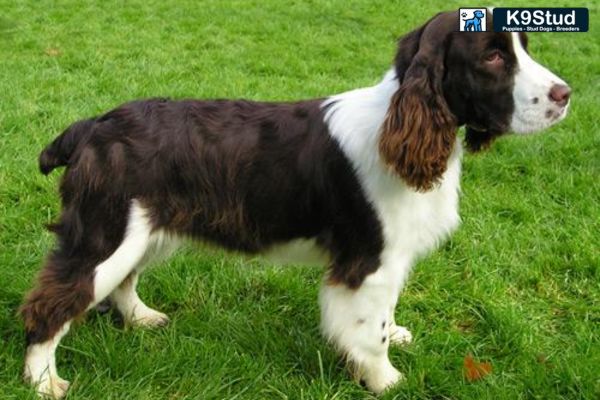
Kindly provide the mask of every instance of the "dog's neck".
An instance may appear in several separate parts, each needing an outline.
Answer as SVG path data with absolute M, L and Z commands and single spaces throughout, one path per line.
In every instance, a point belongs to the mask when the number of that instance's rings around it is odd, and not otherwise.
M 394 67 L 392 67 L 386 72 L 380 82 L 373 87 L 378 93 L 381 97 L 387 99 L 389 105 L 389 101 L 393 95 L 399 88 L 399 82 L 397 78 L 397 73 Z
M 378 140 L 381 132 L 381 128 L 388 110 L 392 97 L 399 87 L 394 68 L 390 68 L 379 83 L 373 86 L 353 90 L 332 96 L 323 103 L 323 109 L 326 110 L 325 118 L 329 126 L 332 136 L 336 138 L 340 144 L 353 159 L 362 159 L 361 168 L 369 168 L 379 164 Z

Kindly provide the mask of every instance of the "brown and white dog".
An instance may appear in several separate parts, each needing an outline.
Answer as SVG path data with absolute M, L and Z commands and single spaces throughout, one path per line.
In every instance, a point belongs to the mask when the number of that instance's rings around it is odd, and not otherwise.
M 431 250 L 459 225 L 458 204 L 462 144 L 457 138 L 458 127 L 466 126 L 466 147 L 477 151 L 505 132 L 527 133 L 541 130 L 565 118 L 571 93 L 565 82 L 529 57 L 525 34 L 484 32 L 456 32 L 459 17 L 455 11 L 437 15 L 423 26 L 401 38 L 394 65 L 379 84 L 318 100 L 283 103 L 225 100 L 210 101 L 153 99 L 127 103 L 101 116 L 74 123 L 40 154 L 40 169 L 45 174 L 60 166 L 67 166 L 60 187 L 63 207 L 59 222 L 51 227 L 58 237 L 58 247 L 49 255 L 36 286 L 20 309 L 25 322 L 27 349 L 24 375 L 40 394 L 62 397 L 69 384 L 57 375 L 54 351 L 73 320 L 108 297 L 130 325 L 162 326 L 169 318 L 145 305 L 136 294 L 137 279 L 149 260 L 175 247 L 181 237 L 218 244 L 228 249 L 250 253 L 273 253 L 286 244 L 310 245 L 326 255 L 328 268 L 320 293 L 322 332 L 350 362 L 354 376 L 378 394 L 402 378 L 387 358 L 389 344 L 409 342 L 412 334 L 394 322 L 394 308 L 414 260 Z

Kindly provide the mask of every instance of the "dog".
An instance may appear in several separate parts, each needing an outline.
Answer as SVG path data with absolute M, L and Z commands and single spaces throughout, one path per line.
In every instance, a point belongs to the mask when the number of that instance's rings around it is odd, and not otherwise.
M 321 99 L 282 103 L 235 100 L 183 100 L 153 99 L 129 102 L 105 114 L 74 123 L 42 151 L 39 160 L 41 172 L 47 174 L 57 167 L 66 166 L 60 185 L 62 211 L 58 222 L 49 228 L 59 237 L 56 248 L 50 253 L 34 287 L 21 306 L 27 342 L 24 376 L 41 394 L 60 399 L 70 385 L 57 374 L 54 351 L 74 320 L 108 297 L 130 325 L 155 327 L 166 324 L 168 316 L 145 305 L 136 293 L 137 278 L 150 260 L 173 250 L 182 239 L 199 240 L 249 254 L 270 253 L 298 244 L 322 254 L 327 269 L 319 295 L 322 334 L 347 359 L 353 377 L 378 394 L 400 381 L 402 375 L 388 360 L 389 344 L 410 342 L 411 331 L 395 323 L 394 312 L 398 297 L 415 260 L 431 251 L 459 225 L 458 202 L 463 141 L 456 137 L 459 127 L 466 126 L 465 145 L 471 151 L 486 149 L 498 136 L 511 131 L 520 134 L 542 130 L 564 119 L 570 103 L 570 89 L 563 80 L 532 59 L 527 50 L 527 37 L 524 33 L 456 32 L 457 11 L 439 14 L 401 38 L 393 65 L 378 84 Z
M 473 14 L 473 18 L 464 20 L 465 24 L 464 27 L 464 31 L 482 31 L 481 20 L 486 15 L 480 10 L 475 10 Z M 466 16 L 466 14 L 463 15 Z

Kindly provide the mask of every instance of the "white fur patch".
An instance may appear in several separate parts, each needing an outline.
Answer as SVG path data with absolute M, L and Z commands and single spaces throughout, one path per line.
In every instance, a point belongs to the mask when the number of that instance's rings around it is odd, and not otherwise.
M 512 33 L 513 48 L 517 59 L 518 68 L 514 80 L 513 96 L 515 107 L 511 122 L 511 130 L 521 134 L 539 131 L 561 121 L 567 115 L 568 105 L 563 108 L 552 102 L 549 97 L 552 86 L 556 84 L 567 85 L 563 80 L 532 59 L 522 46 L 518 33 Z
M 24 379 L 34 385 L 39 395 L 55 398 L 60 398 L 64 396 L 68 390 L 69 382 L 63 379 L 58 376 L 55 361 L 55 353 L 58 345 L 63 336 L 68 332 L 71 322 L 69 321 L 63 325 L 63 326 L 52 338 L 45 342 L 32 345 L 28 347 L 25 359 Z
M 108 296 L 129 274 L 142 259 L 148 250 L 152 228 L 146 211 L 137 201 L 133 200 L 131 206 L 125 237 L 121 244 L 110 257 L 101 263 L 95 268 L 94 285 L 94 300 L 90 308 Z

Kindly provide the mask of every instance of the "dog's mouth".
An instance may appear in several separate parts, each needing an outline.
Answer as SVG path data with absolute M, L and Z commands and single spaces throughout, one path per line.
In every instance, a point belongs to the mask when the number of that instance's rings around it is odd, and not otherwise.
M 560 120 L 566 116 L 568 105 L 567 103 L 567 106 L 561 108 L 557 110 L 550 110 L 547 114 L 552 122 L 556 122 Z
M 477 132 L 484 133 L 488 131 L 488 129 L 480 125 L 476 124 L 467 124 L 466 127 L 472 130 Z

